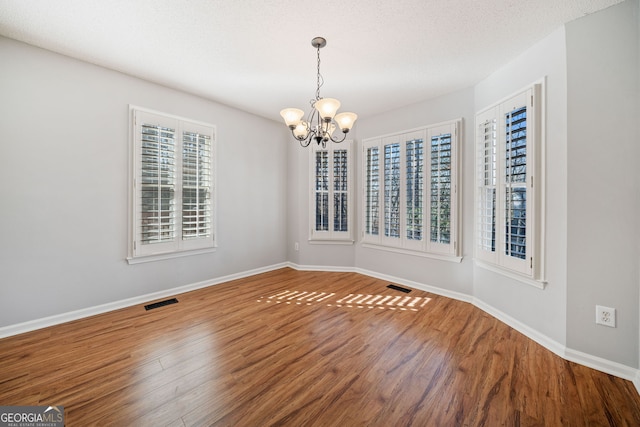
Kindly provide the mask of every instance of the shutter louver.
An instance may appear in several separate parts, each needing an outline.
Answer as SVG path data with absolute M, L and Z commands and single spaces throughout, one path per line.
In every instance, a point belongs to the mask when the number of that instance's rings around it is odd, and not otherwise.
M 526 106 L 507 113 L 505 117 L 506 132 L 505 171 L 506 190 L 505 211 L 506 220 L 505 255 L 521 259 L 526 259 L 526 214 L 527 192 L 526 184 L 527 142 L 527 114 Z
M 400 195 L 401 188 L 400 177 L 400 144 L 398 143 L 384 145 L 384 214 L 385 236 L 389 237 L 400 238 Z
M 329 231 L 329 180 L 328 151 L 315 151 L 315 158 L 315 228 L 316 231 Z
M 175 239 L 176 226 L 175 207 L 174 201 L 176 188 L 175 129 L 144 123 L 141 129 L 141 143 L 140 210 L 139 214 L 140 224 L 140 241 L 143 245 L 171 241 Z
M 183 140 L 182 151 L 183 155 L 182 168 L 182 236 L 184 240 L 211 236 L 212 213 L 211 208 L 212 185 L 211 180 L 211 136 L 193 132 L 183 132 Z
M 334 210 L 334 218 L 333 231 L 348 232 L 348 159 L 347 150 L 335 150 L 333 158 Z
M 407 239 L 419 241 L 422 240 L 423 222 L 423 192 L 424 178 L 423 174 L 424 152 L 424 141 L 421 139 L 415 139 L 406 142 L 406 206 L 406 235 Z
M 449 244 L 451 235 L 450 211 L 451 209 L 451 134 L 444 134 L 431 137 L 431 192 L 430 196 L 431 208 L 431 223 L 430 236 L 431 242 Z
M 379 161 L 379 150 L 377 147 L 367 148 L 366 163 L 366 182 L 365 207 L 366 211 L 365 226 L 366 233 L 375 236 L 379 235 L 379 188 L 380 184 L 379 179 L 380 166 Z
M 484 122 L 479 125 L 479 130 L 478 165 L 477 170 L 479 175 L 477 178 L 479 186 L 478 191 L 477 219 L 478 223 L 478 238 L 479 248 L 484 251 L 495 252 L 496 246 L 496 176 L 497 158 L 496 120 L 492 119 Z

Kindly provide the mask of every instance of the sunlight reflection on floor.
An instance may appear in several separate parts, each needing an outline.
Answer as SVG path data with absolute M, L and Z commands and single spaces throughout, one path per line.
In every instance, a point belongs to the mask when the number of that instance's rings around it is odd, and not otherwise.
M 260 302 L 280 304 L 312 305 L 322 303 L 329 307 L 333 306 L 340 307 L 363 309 L 384 309 L 404 311 L 417 311 L 425 306 L 432 298 L 404 296 L 351 294 L 335 300 L 336 294 L 334 293 L 299 291 L 291 291 L 287 290 L 268 297 L 262 297 L 256 301 Z

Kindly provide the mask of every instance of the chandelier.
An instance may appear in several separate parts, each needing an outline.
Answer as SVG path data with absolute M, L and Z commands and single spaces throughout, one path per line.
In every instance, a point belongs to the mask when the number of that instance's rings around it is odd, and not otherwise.
M 358 116 L 350 111 L 336 114 L 341 102 L 333 98 L 320 98 L 320 88 L 324 82 L 320 72 L 320 49 L 326 46 L 326 40 L 321 37 L 316 37 L 310 42 L 317 50 L 317 86 L 315 99 L 310 100 L 311 108 L 307 120 L 303 120 L 304 111 L 296 108 L 284 108 L 280 113 L 295 139 L 299 141 L 302 147 L 308 147 L 312 140 L 324 148 L 329 140 L 338 143 L 344 141 L 347 133 L 351 130 Z M 341 138 L 334 138 L 333 133 L 337 126 L 343 134 Z

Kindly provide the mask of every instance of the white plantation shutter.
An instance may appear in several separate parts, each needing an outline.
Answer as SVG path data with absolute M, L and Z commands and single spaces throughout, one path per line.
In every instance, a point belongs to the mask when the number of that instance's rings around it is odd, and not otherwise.
M 311 225 L 310 240 L 353 242 L 353 236 L 351 214 L 352 207 L 351 196 L 352 191 L 351 174 L 351 151 L 352 141 L 348 140 L 341 143 L 327 143 L 325 148 L 314 145 L 311 150 L 311 199 L 310 210 L 311 214 L 310 221 Z
M 451 234 L 450 225 L 451 181 L 451 133 L 431 137 L 431 193 L 430 202 L 431 206 L 430 213 L 430 236 L 431 242 L 444 243 L 449 243 Z
M 457 257 L 458 210 L 457 163 L 458 128 L 459 120 L 363 141 L 364 199 L 364 225 L 363 242 L 388 247 L 435 254 L 439 257 Z
M 144 257 L 210 248 L 214 248 L 213 193 L 213 165 L 215 129 L 210 125 L 206 125 L 145 110 L 132 108 L 133 124 L 133 183 L 132 242 L 129 258 Z
M 533 189 L 530 170 L 527 165 L 532 157 L 531 146 L 532 142 L 528 130 L 529 122 L 528 118 L 533 102 L 533 91 L 529 90 L 502 103 L 498 107 L 498 139 L 499 151 L 498 174 L 501 190 L 497 195 L 497 207 L 500 213 L 497 219 L 498 240 L 497 251 L 500 264 L 507 268 L 531 277 L 533 270 L 533 262 L 531 226 L 530 220 L 533 214 L 532 207 L 528 200 L 532 195 Z
M 534 86 L 476 115 L 476 230 L 475 255 L 477 259 L 534 279 L 541 279 L 542 269 L 538 261 L 541 257 L 540 202 L 540 168 L 538 159 L 541 145 L 539 123 L 540 110 L 538 101 L 540 85 Z
M 425 129 L 414 132 L 405 133 L 398 136 L 400 143 L 400 162 L 401 166 L 399 183 L 400 187 L 401 221 L 399 225 L 399 244 L 404 248 L 423 251 L 425 247 L 426 230 L 425 217 L 425 203 L 427 199 L 427 191 L 425 187 L 426 177 L 425 171 L 427 170 L 426 133 Z
M 527 105 L 505 113 L 505 231 L 505 255 L 525 260 L 527 252 L 526 250 L 527 198 L 526 172 L 527 160 Z
M 496 214 L 497 162 L 497 122 L 496 113 L 493 109 L 476 117 L 477 126 L 476 173 L 476 253 L 476 257 L 491 262 L 496 262 L 497 258 L 496 251 Z
M 429 128 L 428 133 L 430 166 L 429 201 L 429 238 L 428 247 L 431 252 L 453 255 L 457 252 L 457 213 L 458 208 L 457 187 L 457 145 L 458 123 L 455 122 Z

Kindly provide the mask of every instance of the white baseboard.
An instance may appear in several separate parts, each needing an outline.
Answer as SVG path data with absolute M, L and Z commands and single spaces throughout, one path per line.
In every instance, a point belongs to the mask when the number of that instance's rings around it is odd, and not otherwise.
M 640 370 L 615 362 L 595 356 L 575 350 L 567 348 L 565 352 L 565 359 L 593 369 L 631 381 L 639 392 L 640 394 L 640 389 L 638 380 L 640 375 Z
M 287 262 L 250 270 L 200 282 L 190 284 L 152 293 L 74 311 L 7 326 L 0 328 L 0 338 L 3 338 L 52 326 L 132 306 L 160 299 L 226 282 L 247 277 L 281 268 L 288 267 Z
M 303 271 L 313 271 L 336 272 L 355 272 L 355 268 L 350 266 L 330 266 L 308 265 L 301 265 L 289 262 L 287 262 L 286 266 L 296 270 Z
M 473 304 L 484 311 L 551 351 L 563 359 L 627 380 L 632 381 L 639 394 L 640 392 L 640 370 L 612 361 L 568 348 L 564 345 L 533 329 L 519 321 L 487 304 L 480 300 L 474 299 Z
M 472 299 L 466 294 L 448 290 L 431 285 L 401 278 L 376 272 L 357 268 L 355 272 L 379 279 L 403 285 L 428 292 L 465 302 L 471 302 Z
M 454 299 L 466 302 L 471 302 L 472 298 L 465 294 L 448 290 L 434 286 L 405 279 L 369 270 L 348 266 L 349 267 L 331 266 L 299 265 L 300 264 L 289 263 L 288 266 L 294 269 L 304 271 L 317 271 L 340 272 L 350 272 L 362 274 L 371 277 L 410 287 Z
M 477 298 L 473 298 L 473 305 L 487 313 L 531 339 L 564 359 L 566 350 L 564 345 L 554 340 L 512 317 Z
M 0 338 L 11 336 L 123 308 L 227 282 L 286 267 L 304 271 L 353 272 L 432 293 L 461 301 L 470 303 L 523 334 L 562 358 L 633 382 L 636 389 L 640 394 L 640 370 L 615 362 L 571 349 L 478 299 L 463 293 L 448 290 L 427 284 L 413 281 L 369 270 L 352 267 L 300 265 L 289 262 L 282 263 L 250 270 L 205 281 L 195 283 L 114 302 L 8 326 L 0 328 Z

